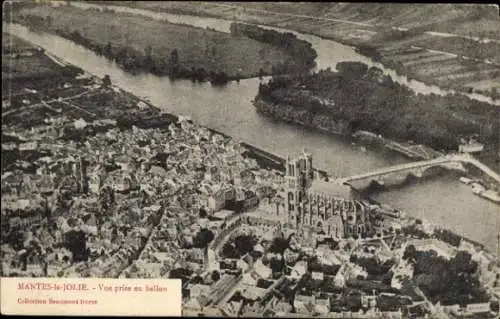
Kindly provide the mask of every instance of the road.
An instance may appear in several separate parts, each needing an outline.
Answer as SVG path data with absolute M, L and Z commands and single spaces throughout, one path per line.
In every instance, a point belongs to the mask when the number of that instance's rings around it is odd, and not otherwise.
M 237 6 L 233 5 L 217 3 L 217 4 L 213 3 L 211 4 L 215 6 L 231 8 L 242 11 L 252 11 L 281 16 L 301 18 L 305 18 L 313 20 L 322 21 L 338 22 L 350 24 L 367 27 L 372 27 L 372 25 L 365 23 L 346 20 L 341 19 L 325 18 L 298 14 L 284 13 L 266 10 L 261 9 L 247 8 L 241 6 Z
M 26 106 L 18 108 L 15 108 L 2 113 L 2 117 L 8 115 L 12 113 L 21 111 L 26 109 L 38 107 L 42 106 L 47 107 L 48 105 L 50 109 L 54 110 L 56 110 L 51 107 L 50 108 L 50 103 L 59 102 L 63 102 L 63 103 L 89 94 L 95 92 L 90 90 L 87 90 L 83 92 L 70 97 L 53 99 L 48 101 L 43 101 L 43 100 L 39 103 L 33 104 Z M 98 94 L 97 92 L 94 93 Z

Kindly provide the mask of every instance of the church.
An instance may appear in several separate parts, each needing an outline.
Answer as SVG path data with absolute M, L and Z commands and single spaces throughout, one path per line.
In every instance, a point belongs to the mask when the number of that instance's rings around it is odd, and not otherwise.
M 369 228 L 368 208 L 358 199 L 353 189 L 348 185 L 343 185 L 333 182 L 328 182 L 320 179 L 312 164 L 312 155 L 303 151 L 301 155 L 293 159 L 288 157 L 286 161 L 285 192 L 283 196 L 285 203 L 285 212 L 287 216 L 287 224 L 301 233 L 322 233 L 327 237 L 341 238 L 362 236 Z

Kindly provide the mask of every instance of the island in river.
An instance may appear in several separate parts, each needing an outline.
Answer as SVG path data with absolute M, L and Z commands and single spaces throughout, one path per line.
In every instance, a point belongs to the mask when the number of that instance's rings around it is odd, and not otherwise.
M 500 110 L 487 103 L 472 100 L 462 95 L 452 95 L 444 96 L 415 94 L 407 87 L 394 82 L 380 70 L 374 67 L 370 68 L 361 62 L 343 62 L 336 65 L 339 72 L 322 70 L 314 74 L 297 76 L 275 77 L 265 84 L 261 84 L 254 103 L 258 111 L 266 115 L 285 121 L 319 129 L 338 134 L 350 134 L 359 130 L 369 131 L 393 139 L 406 141 L 411 140 L 419 144 L 423 144 L 439 150 L 452 151 L 457 150 L 461 138 L 476 136 L 492 154 L 497 150 L 500 121 Z
M 58 34 L 90 49 L 114 61 L 128 71 L 135 72 L 144 71 L 159 75 L 168 75 L 174 78 L 189 78 L 200 81 L 209 80 L 215 83 L 224 83 L 233 80 L 282 73 L 290 69 L 292 65 L 303 65 L 302 71 L 313 67 L 316 53 L 309 43 L 298 39 L 290 34 L 285 43 L 271 42 L 259 36 L 260 28 L 254 27 L 251 35 L 245 26 L 236 25 L 232 34 L 223 33 L 214 30 L 197 28 L 187 25 L 175 24 L 142 16 L 109 10 L 92 8 L 84 9 L 70 5 L 27 5 L 12 11 L 18 13 L 11 16 L 11 21 L 23 24 L 35 29 Z M 275 33 L 272 38 L 279 38 Z

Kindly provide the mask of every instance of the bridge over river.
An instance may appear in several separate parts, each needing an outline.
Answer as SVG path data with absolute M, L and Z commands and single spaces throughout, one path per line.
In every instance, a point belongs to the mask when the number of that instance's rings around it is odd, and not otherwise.
M 384 177 L 395 174 L 412 174 L 420 178 L 426 170 L 433 167 L 443 167 L 448 169 L 461 170 L 465 170 L 463 164 L 467 163 L 475 166 L 492 178 L 498 183 L 500 184 L 500 175 L 479 161 L 469 154 L 452 154 L 428 160 L 396 165 L 361 174 L 351 176 L 338 179 L 337 182 L 342 183 L 347 183 L 364 180 L 372 180 L 383 181 Z

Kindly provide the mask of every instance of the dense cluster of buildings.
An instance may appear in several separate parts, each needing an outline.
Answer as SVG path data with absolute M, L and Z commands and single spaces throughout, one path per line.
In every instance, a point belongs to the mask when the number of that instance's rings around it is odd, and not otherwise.
M 144 252 L 159 250 L 162 240 L 147 240 L 166 231 L 165 243 L 179 242 L 179 246 L 190 246 L 199 230 L 212 227 L 204 215 L 200 220 L 200 209 L 210 216 L 224 208 L 231 207 L 236 211 L 247 210 L 256 206 L 261 198 L 271 196 L 276 174 L 259 168 L 255 161 L 242 156 L 243 149 L 229 139 L 192 124 L 190 120 L 181 118 L 177 123 L 171 124 L 168 130 L 134 128 L 127 131 L 120 131 L 115 128 L 88 138 L 79 145 L 65 144 L 45 136 L 40 142 L 52 155 L 37 160 L 38 168 L 33 172 L 17 170 L 2 175 L 2 193 L 3 235 L 34 228 L 44 230 L 55 229 L 51 234 L 55 237 L 71 232 L 85 233 L 86 241 L 84 247 L 89 252 L 84 254 L 91 261 L 84 267 L 69 267 L 66 271 L 75 271 L 90 276 L 116 276 L 140 255 L 139 260 L 143 263 L 152 254 Z M 39 240 L 41 248 L 40 254 L 44 255 L 56 248 L 44 245 L 54 241 Z M 3 272 L 21 273 L 27 267 L 12 268 L 5 266 Z M 12 254 L 3 260 L 16 260 L 14 252 L 8 249 L 5 254 Z M 173 228 L 161 229 L 163 225 L 177 225 Z M 182 252 L 172 252 L 172 259 L 179 261 L 175 254 Z M 17 138 L 27 138 L 19 131 Z M 51 265 L 51 259 L 44 258 Z M 162 244 L 170 248 L 175 246 Z

